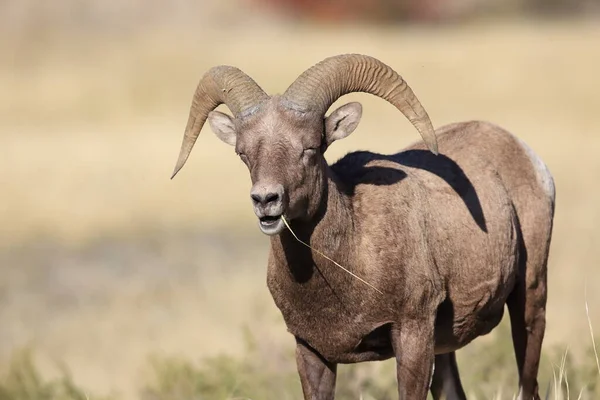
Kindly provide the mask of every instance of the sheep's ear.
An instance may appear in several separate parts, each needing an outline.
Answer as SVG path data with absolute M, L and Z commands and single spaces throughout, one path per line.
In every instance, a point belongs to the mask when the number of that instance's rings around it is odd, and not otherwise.
M 327 146 L 337 140 L 342 139 L 350 135 L 356 128 L 362 116 L 362 107 L 360 103 L 356 102 L 352 102 L 338 108 L 325 119 L 325 128 L 326 142 Z
M 211 128 L 218 138 L 224 142 L 230 145 L 235 146 L 236 142 L 236 133 L 234 123 L 232 119 L 229 115 L 222 113 L 218 111 L 213 111 L 208 114 L 208 120 Z

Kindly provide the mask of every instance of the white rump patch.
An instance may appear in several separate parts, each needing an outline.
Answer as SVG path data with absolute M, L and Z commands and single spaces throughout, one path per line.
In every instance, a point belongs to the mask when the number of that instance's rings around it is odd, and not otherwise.
M 554 202 L 555 198 L 555 186 L 553 178 L 547 166 L 537 154 L 522 140 L 517 137 L 515 137 L 526 153 L 531 162 L 536 174 L 537 180 L 545 194 Z

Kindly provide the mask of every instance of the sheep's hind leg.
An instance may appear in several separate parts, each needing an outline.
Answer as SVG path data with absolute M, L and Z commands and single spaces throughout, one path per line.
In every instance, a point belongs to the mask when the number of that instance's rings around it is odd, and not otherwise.
M 467 400 L 461 383 L 457 365 L 455 352 L 449 352 L 451 353 L 441 354 L 435 356 L 435 364 L 433 378 L 431 388 L 430 390 L 434 400 Z
M 519 393 L 518 400 L 539 400 L 538 384 L 537 377 L 542 345 L 545 329 L 546 282 L 544 273 L 544 278 L 540 280 L 532 280 L 536 283 L 519 281 L 509 297 L 507 303 L 510 315 L 513 343 L 519 375 Z

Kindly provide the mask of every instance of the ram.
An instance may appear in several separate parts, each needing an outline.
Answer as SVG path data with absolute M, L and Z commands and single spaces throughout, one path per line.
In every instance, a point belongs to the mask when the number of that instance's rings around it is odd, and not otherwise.
M 428 114 L 406 82 L 386 64 L 367 55 L 347 54 L 327 58 L 303 73 L 282 95 L 268 96 L 253 80 L 237 68 L 221 65 L 204 74 L 195 92 L 179 157 L 173 176 L 183 167 L 207 118 L 216 136 L 232 146 L 249 170 L 253 186 L 249 195 L 262 232 L 271 237 L 266 281 L 271 294 L 296 342 L 296 362 L 305 399 L 334 399 L 337 365 L 395 358 L 400 399 L 426 399 L 429 389 L 434 398 L 464 399 L 454 352 L 492 329 L 501 321 L 506 303 L 509 312 L 520 384 L 519 399 L 539 399 L 537 376 L 544 331 L 547 290 L 547 265 L 555 205 L 555 187 L 547 167 L 526 144 L 506 131 L 487 122 L 472 121 L 451 124 L 434 130 Z M 364 151 L 349 153 L 331 166 L 324 159 L 325 150 L 334 142 L 354 132 L 363 110 L 357 102 L 347 104 L 324 116 L 336 99 L 351 92 L 366 92 L 387 100 L 401 111 L 419 131 L 423 140 L 392 156 Z M 233 118 L 214 109 L 223 102 L 233 112 Z

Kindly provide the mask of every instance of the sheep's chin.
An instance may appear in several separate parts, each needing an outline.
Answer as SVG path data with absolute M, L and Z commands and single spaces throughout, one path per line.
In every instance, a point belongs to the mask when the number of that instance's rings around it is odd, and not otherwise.
M 278 218 L 277 220 L 268 224 L 266 224 L 259 220 L 258 224 L 261 231 L 265 234 L 269 236 L 273 236 L 278 234 L 282 232 L 285 227 L 285 225 L 282 219 L 283 218 Z

